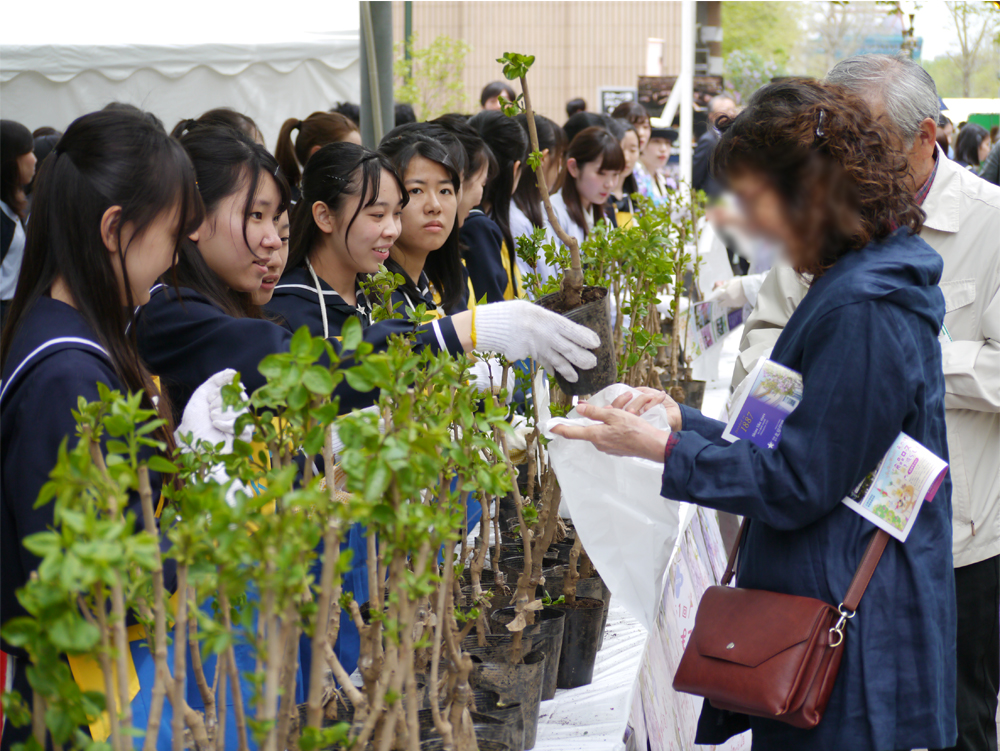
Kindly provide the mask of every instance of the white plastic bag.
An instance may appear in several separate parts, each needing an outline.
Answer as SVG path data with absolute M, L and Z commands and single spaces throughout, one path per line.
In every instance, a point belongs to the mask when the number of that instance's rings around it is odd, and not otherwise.
M 563 438 L 552 433 L 550 428 L 562 424 L 586 426 L 596 422 L 580 416 L 574 408 L 566 418 L 549 419 L 541 425 L 543 435 L 551 439 L 548 451 L 561 488 L 563 501 L 568 507 L 587 554 L 613 594 L 646 629 L 651 629 L 657 615 L 663 575 L 678 535 L 679 503 L 660 496 L 663 464 L 643 459 L 612 456 L 601 452 L 588 442 Z M 589 399 L 591 405 L 607 407 L 622 393 L 639 393 L 624 384 L 613 384 Z M 661 404 L 645 413 L 642 418 L 658 428 L 669 431 L 666 409 Z

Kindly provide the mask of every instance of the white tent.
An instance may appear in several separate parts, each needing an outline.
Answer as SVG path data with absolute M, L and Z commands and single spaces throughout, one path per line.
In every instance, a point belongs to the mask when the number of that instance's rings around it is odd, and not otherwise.
M 169 131 L 180 118 L 192 118 L 213 107 L 227 106 L 250 115 L 258 124 L 272 150 L 281 124 L 288 117 L 303 118 L 314 111 L 328 110 L 336 101 L 360 101 L 359 19 L 358 0 L 298 0 L 289 6 L 277 2 L 204 0 L 156 4 L 122 0 L 99 0 L 89 3 L 62 1 L 42 5 L 15 4 L 5 11 L 3 43 L 0 47 L 0 112 L 4 118 L 18 120 L 32 130 L 45 124 L 62 130 L 75 118 L 115 100 L 133 104 L 160 116 Z

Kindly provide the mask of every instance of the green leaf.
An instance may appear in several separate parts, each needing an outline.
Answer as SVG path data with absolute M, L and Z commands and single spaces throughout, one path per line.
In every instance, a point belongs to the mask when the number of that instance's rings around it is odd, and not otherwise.
M 344 324 L 341 330 L 342 344 L 343 351 L 354 351 L 363 340 L 363 332 L 360 320 L 354 317 L 350 317 Z
M 96 625 L 92 624 L 76 613 L 66 613 L 48 625 L 47 633 L 53 644 L 61 651 L 72 653 L 85 653 L 94 648 L 100 642 L 100 630 Z
M 333 378 L 330 371 L 320 366 L 312 366 L 306 370 L 303 376 L 303 384 L 309 391 L 317 395 L 323 396 L 327 396 L 333 391 L 334 385 Z
M 309 355 L 311 348 L 311 342 L 312 338 L 309 330 L 307 326 L 302 326 L 294 333 L 290 346 L 290 351 L 293 356 L 297 358 L 303 358 Z
M 147 465 L 149 469 L 160 473 L 175 474 L 179 471 L 177 466 L 162 456 L 153 454 L 149 459 Z

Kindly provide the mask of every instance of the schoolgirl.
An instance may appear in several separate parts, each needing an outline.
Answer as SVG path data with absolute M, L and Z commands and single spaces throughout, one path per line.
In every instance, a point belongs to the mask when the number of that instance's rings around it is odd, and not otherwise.
M 468 248 L 466 261 L 477 299 L 486 296 L 487 301 L 512 300 L 524 295 L 516 260 L 516 248 L 510 227 L 510 212 L 511 200 L 528 155 L 528 138 L 520 126 L 500 112 L 482 111 L 469 121 L 469 125 L 477 130 L 495 157 L 497 164 L 496 177 L 485 186 L 481 206 L 472 211 L 462 230 L 462 240 Z
M 428 136 L 412 130 L 395 129 L 383 140 L 379 150 L 388 160 L 402 180 L 407 199 L 402 209 L 400 232 L 385 263 L 386 268 L 403 277 L 405 281 L 393 294 L 393 304 L 406 309 L 416 309 L 421 304 L 426 305 L 429 312 L 454 314 L 465 309 L 468 294 L 459 247 L 458 206 L 461 183 L 460 173 L 442 145 Z
M 458 216 L 459 228 L 463 227 L 472 210 L 482 202 L 485 186 L 497 176 L 498 167 L 493 153 L 475 129 L 470 126 L 464 116 L 453 114 L 446 114 L 430 122 L 454 136 L 464 148 L 466 166 L 462 176 L 462 190 L 459 203 Z M 463 248 L 463 258 L 467 249 Z
M 555 237 L 549 228 L 545 218 L 545 211 L 534 171 L 525 168 L 521 174 L 510 207 L 510 228 L 515 245 L 519 237 L 531 234 L 537 227 L 546 230 L 547 239 L 555 241 Z M 546 117 L 536 114 L 534 118 L 539 148 L 542 154 L 541 168 L 550 195 L 558 192 L 567 144 L 567 139 L 562 127 Z M 529 273 L 537 274 L 543 282 L 558 272 L 548 265 L 543 258 L 538 259 L 536 265 L 532 267 L 519 256 L 517 262 L 522 274 Z M 514 118 L 527 136 L 528 128 L 526 115 L 520 114 Z
M 619 175 L 626 165 L 625 157 L 619 142 L 606 127 L 594 126 L 583 130 L 572 140 L 567 151 L 566 172 L 561 190 L 552 199 L 553 208 L 565 231 L 582 243 L 597 222 L 608 218 L 606 204 L 614 188 L 618 185 Z
M 671 144 L 677 137 L 677 131 L 669 128 L 653 128 L 647 144 L 642 148 L 639 161 L 635 165 L 634 172 L 640 194 L 651 199 L 658 205 L 666 201 L 669 191 L 678 187 L 664 172 L 668 160 L 671 152 Z
M 366 328 L 370 325 L 371 306 L 359 284 L 363 275 L 376 273 L 389 257 L 389 252 L 400 233 L 400 217 L 407 195 L 401 182 L 386 157 L 351 143 L 327 144 L 314 154 L 303 171 L 301 200 L 296 206 L 287 270 L 274 290 L 274 296 L 265 308 L 293 332 L 305 324 L 314 335 L 338 336 L 347 319 L 358 317 Z
M 607 211 L 614 216 L 615 226 L 624 227 L 631 223 L 631 218 L 634 211 L 632 196 L 639 192 L 634 172 L 634 168 L 639 159 L 640 151 L 640 140 L 637 130 L 628 120 L 613 118 L 608 125 L 609 129 L 618 140 L 625 158 L 625 165 L 620 174 L 618 183 L 613 189 L 608 201 Z
M 643 105 L 635 101 L 627 101 L 618 105 L 612 113 L 612 118 L 626 120 L 634 127 L 638 137 L 640 151 L 644 149 L 650 138 L 651 126 L 649 114 Z
M 284 175 L 292 187 L 293 202 L 298 200 L 298 187 L 301 177 L 301 171 L 312 155 L 324 145 L 337 142 L 348 142 L 361 145 L 360 131 L 354 122 L 341 114 L 322 112 L 314 112 L 303 120 L 292 118 L 287 119 L 280 129 L 274 153 Z M 292 135 L 293 131 L 299 131 L 293 143 Z
M 35 173 L 36 158 L 33 150 L 34 140 L 30 131 L 23 124 L 10 120 L 1 120 L 0 125 L 0 197 L 0 226 L 2 233 L 0 244 L 0 327 L 5 317 L 5 313 L 14 295 L 24 251 L 25 241 L 24 223 L 28 215 L 28 201 L 25 188 L 31 183 Z
M 182 148 L 146 118 L 122 111 L 101 111 L 75 120 L 44 164 L 35 185 L 32 221 L 18 287 L 0 345 L 1 384 L 0 389 L 0 497 L 2 546 L 5 553 L 0 590 L 0 622 L 25 614 L 15 595 L 40 561 L 21 544 L 25 537 L 53 526 L 53 505 L 34 506 L 40 490 L 48 480 L 63 439 L 76 440 L 73 413 L 79 397 L 97 401 L 99 382 L 113 390 L 143 392 L 144 408 L 155 410 L 153 382 L 139 356 L 134 338 L 126 334 L 130 310 L 148 301 L 150 285 L 172 264 L 181 238 L 196 230 L 201 221 L 201 205 L 195 193 L 195 172 Z M 29 700 L 32 693 L 25 677 L 27 655 L 3 641 L 2 650 L 15 660 L 12 688 Z M 6 724 L 3 746 L 25 739 L 31 727 L 18 729 Z M 172 446 L 171 427 L 159 428 L 156 438 Z M 139 519 L 143 517 L 137 495 L 127 509 Z M 137 727 L 142 727 L 142 708 L 132 704 Z M 160 476 L 150 473 L 155 495 L 159 496 Z M 71 662 L 75 677 L 87 666 Z M 171 417 L 161 396 L 159 404 L 164 417 Z
M 187 132 L 198 126 L 219 126 L 228 127 L 243 132 L 260 145 L 265 146 L 263 135 L 254 120 L 247 115 L 226 107 L 210 109 L 196 119 L 188 119 L 180 120 L 171 132 L 171 136 L 179 139 Z

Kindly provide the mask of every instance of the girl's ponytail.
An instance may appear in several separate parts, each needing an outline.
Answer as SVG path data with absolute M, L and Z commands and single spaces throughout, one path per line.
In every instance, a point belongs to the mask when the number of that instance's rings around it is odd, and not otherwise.
M 283 173 L 290 185 L 297 186 L 301 178 L 301 171 L 295 155 L 295 150 L 291 136 L 292 132 L 301 129 L 303 122 L 295 118 L 289 118 L 282 124 L 277 141 L 274 155 Z

